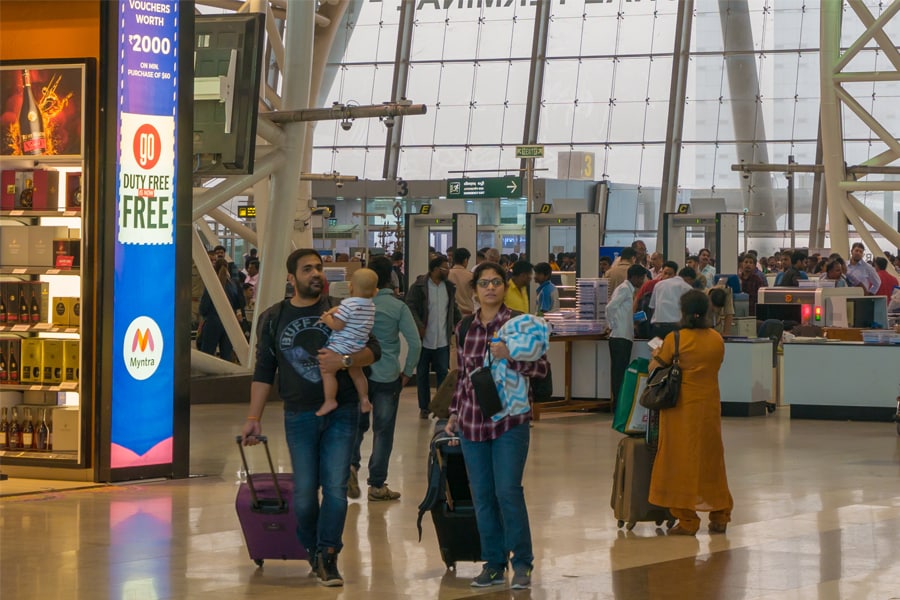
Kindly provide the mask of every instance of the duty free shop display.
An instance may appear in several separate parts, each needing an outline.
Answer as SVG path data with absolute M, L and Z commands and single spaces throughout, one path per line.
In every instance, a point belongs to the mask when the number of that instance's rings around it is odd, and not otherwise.
M 48 170 L 6 170 L 0 173 L 0 210 L 11 211 L 15 210 L 34 211 L 59 211 L 59 172 Z M 65 211 L 80 211 L 82 206 L 82 177 L 80 172 L 67 172 L 65 176 Z

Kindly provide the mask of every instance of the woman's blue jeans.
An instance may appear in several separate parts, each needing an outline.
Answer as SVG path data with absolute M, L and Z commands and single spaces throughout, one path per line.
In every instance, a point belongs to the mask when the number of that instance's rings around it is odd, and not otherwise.
M 493 440 L 474 442 L 461 437 L 461 444 L 473 498 L 482 551 L 482 558 L 489 566 L 505 571 L 511 552 L 513 568 L 525 566 L 531 567 L 534 560 L 529 522 L 522 484 L 522 480 L 530 441 L 530 428 L 527 422 L 515 427 Z
M 314 410 L 299 412 L 285 411 L 284 417 L 286 438 L 292 462 L 294 485 L 294 508 L 298 522 L 298 538 L 311 555 L 319 549 L 332 548 L 339 552 L 342 547 L 342 537 L 347 511 L 347 501 L 346 492 L 350 463 L 358 425 L 359 413 L 359 403 L 339 404 L 337 409 L 321 417 L 316 416 Z M 321 506 L 319 502 L 319 487 L 322 491 Z

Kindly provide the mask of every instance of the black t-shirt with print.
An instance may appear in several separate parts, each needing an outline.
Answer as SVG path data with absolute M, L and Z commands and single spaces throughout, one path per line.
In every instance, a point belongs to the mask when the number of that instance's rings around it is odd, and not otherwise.
M 316 305 L 299 308 L 286 301 L 269 308 L 260 318 L 258 330 L 257 358 L 253 380 L 272 385 L 278 373 L 279 396 L 284 400 L 285 410 L 298 411 L 317 410 L 325 400 L 317 352 L 326 345 L 331 329 L 319 321 L 321 315 L 333 305 L 326 295 Z M 357 403 L 359 399 L 352 381 L 346 369 L 337 373 L 338 387 L 337 400 L 339 404 Z M 380 347 L 371 335 L 367 347 L 373 351 L 376 361 L 380 356 Z M 269 324 L 274 318 L 279 320 L 274 328 Z

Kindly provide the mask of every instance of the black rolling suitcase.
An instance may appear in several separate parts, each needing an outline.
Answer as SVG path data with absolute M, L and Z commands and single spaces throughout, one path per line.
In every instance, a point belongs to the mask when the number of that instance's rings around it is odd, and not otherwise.
M 425 497 L 419 506 L 417 524 L 420 542 L 422 534 L 422 520 L 425 513 L 430 511 L 435 528 L 442 558 L 448 569 L 455 569 L 456 561 L 469 561 L 476 562 L 481 560 L 481 550 L 474 508 L 461 448 L 457 446 L 451 446 L 450 441 L 459 439 L 448 435 L 442 431 L 438 431 L 431 441 L 428 460 L 428 480 L 429 486 Z

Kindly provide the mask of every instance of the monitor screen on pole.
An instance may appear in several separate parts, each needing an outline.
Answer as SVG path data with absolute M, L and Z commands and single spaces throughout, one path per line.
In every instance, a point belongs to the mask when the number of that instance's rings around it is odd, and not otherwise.
M 195 15 L 194 58 L 194 76 L 195 88 L 193 136 L 194 172 L 200 175 L 231 175 L 252 173 L 253 169 L 259 101 L 259 94 L 265 22 L 265 15 L 257 13 L 245 15 Z

